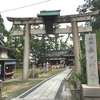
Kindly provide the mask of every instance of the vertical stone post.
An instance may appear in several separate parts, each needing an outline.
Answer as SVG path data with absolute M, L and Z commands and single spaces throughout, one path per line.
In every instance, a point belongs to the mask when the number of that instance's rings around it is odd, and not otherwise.
M 29 41 L 30 43 L 29 39 L 30 37 L 29 30 L 29 26 L 28 21 L 25 26 L 25 33 L 24 46 L 24 54 L 23 58 L 24 56 L 23 61 L 23 74 L 22 77 L 23 75 L 22 79 L 23 77 L 22 81 L 25 82 L 23 83 L 28 82 L 28 74 L 29 60 Z
M 2 80 L 0 80 L 0 100 L 2 97 Z
M 100 100 L 100 89 L 99 80 L 98 73 L 97 58 L 96 43 L 96 39 L 95 34 L 86 34 L 85 37 L 86 42 L 85 40 L 86 45 L 85 43 L 86 47 L 86 66 L 87 72 L 86 70 L 87 74 L 87 84 L 82 84 L 82 90 L 83 94 L 82 92 L 84 100 Z
M 69 77 L 65 77 L 64 79 L 65 85 L 64 83 L 65 87 L 64 90 L 66 91 L 67 88 L 71 88 L 70 87 Z
M 72 21 L 71 23 L 72 27 L 72 31 L 73 39 L 74 49 L 75 59 L 76 67 L 76 71 L 77 73 L 81 73 L 81 65 L 79 59 L 79 55 L 81 55 L 80 41 L 79 40 L 78 31 L 77 22 L 76 21 Z
M 33 63 L 32 68 L 32 78 L 34 78 L 35 74 L 34 70 L 35 72 L 36 68 L 35 70 L 35 63 Z
M 64 85 L 65 87 L 64 86 L 64 90 L 60 95 L 61 99 L 59 100 L 72 100 L 72 95 L 70 91 L 70 86 L 69 77 L 65 77 L 64 79 L 65 83 Z
M 98 76 L 98 72 L 97 57 L 96 43 L 96 39 L 95 34 L 87 34 L 86 33 L 85 38 L 86 42 L 85 40 L 86 44 L 85 43 L 86 47 L 86 62 L 87 76 L 87 85 L 90 86 L 99 86 L 99 82 L 98 78 L 99 80 Z
M 81 82 L 79 80 L 77 83 L 77 89 L 79 92 L 77 94 L 77 99 L 80 100 L 81 100 Z
M 61 97 L 60 100 L 72 100 L 72 94 L 70 93 L 70 89 L 68 88 L 67 87 L 66 91 L 63 91 L 60 96 Z

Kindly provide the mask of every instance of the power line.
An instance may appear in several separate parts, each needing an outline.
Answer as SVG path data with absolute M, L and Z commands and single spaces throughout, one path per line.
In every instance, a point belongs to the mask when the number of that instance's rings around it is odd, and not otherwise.
M 28 7 L 35 5 L 36 5 L 50 1 L 52 0 L 46 0 L 41 2 L 40 2 L 29 5 L 25 6 L 12 9 L 6 10 L 0 12 L 1 13 L 7 12 L 20 9 Z

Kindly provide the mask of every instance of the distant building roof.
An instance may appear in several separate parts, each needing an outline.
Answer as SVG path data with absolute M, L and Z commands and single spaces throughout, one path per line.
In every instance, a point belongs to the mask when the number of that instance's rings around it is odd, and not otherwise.
M 52 57 L 63 57 L 70 56 L 74 56 L 74 53 L 73 49 L 69 49 L 65 50 L 53 50 L 48 53 L 47 56 Z
M 39 15 L 38 13 L 38 17 L 51 16 L 59 16 L 60 14 L 60 10 L 56 10 L 48 11 L 43 10 L 42 12 L 41 10 Z

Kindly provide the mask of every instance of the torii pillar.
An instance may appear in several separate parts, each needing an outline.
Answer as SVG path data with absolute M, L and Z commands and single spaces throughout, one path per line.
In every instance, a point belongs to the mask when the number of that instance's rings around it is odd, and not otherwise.
M 76 68 L 77 69 L 76 72 L 79 73 L 80 73 L 81 69 L 81 64 L 79 60 L 79 58 L 80 60 L 79 55 L 81 55 L 80 41 L 79 40 L 78 29 L 77 22 L 76 21 L 72 21 L 71 23 L 72 27 L 72 32 L 73 38 L 74 50 L 75 60 L 76 64 L 75 62 Z
M 23 63 L 23 68 L 22 81 L 24 83 L 28 82 L 28 74 L 29 60 L 29 52 L 30 48 L 29 50 L 30 46 L 30 40 L 29 42 L 30 37 L 29 31 L 30 32 L 29 28 L 30 30 L 29 26 L 28 21 L 25 25 L 25 33 L 24 46 L 24 50 Z

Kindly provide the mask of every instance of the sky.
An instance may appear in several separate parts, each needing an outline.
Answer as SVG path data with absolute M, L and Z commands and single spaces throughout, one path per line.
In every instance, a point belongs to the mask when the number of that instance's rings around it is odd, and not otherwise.
M 4 24 L 7 30 L 9 30 L 11 28 L 12 24 L 12 22 L 9 22 L 6 17 L 37 17 L 37 13 L 38 14 L 41 12 L 39 11 L 46 10 L 61 10 L 60 13 L 61 17 L 62 15 L 66 15 L 77 14 L 78 12 L 76 10 L 78 6 L 84 4 L 84 0 L 0 0 L 0 12 L 2 16 L 2 17 L 4 20 Z M 21 8 L 19 9 L 16 8 Z M 15 10 L 12 9 L 17 9 Z

